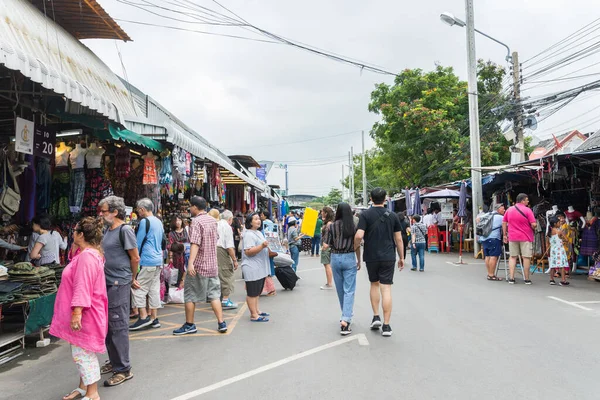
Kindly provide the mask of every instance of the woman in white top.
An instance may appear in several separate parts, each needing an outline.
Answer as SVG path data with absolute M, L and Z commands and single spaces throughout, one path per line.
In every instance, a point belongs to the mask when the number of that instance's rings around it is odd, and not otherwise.
M 39 235 L 36 240 L 35 244 L 30 254 L 30 259 L 38 265 L 43 265 L 55 263 L 60 263 L 60 250 L 65 250 L 67 247 L 66 239 L 61 236 L 57 231 L 52 230 L 52 224 L 49 216 L 45 215 L 38 215 L 32 219 L 33 231 Z

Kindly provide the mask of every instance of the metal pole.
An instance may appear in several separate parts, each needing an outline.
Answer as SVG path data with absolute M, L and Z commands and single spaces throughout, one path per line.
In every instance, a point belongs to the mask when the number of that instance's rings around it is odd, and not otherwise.
M 352 204 L 352 186 L 351 182 L 352 170 L 352 163 L 351 152 L 348 152 L 349 163 L 348 168 L 348 197 L 347 201 L 351 206 Z
M 523 132 L 523 118 L 522 109 L 520 101 L 520 67 L 518 59 L 518 52 L 512 52 L 513 72 L 513 83 L 514 91 L 513 93 L 516 106 L 517 107 L 513 124 L 516 135 L 516 145 L 519 152 L 519 158 L 518 162 L 522 162 L 525 161 L 525 148 Z
M 482 194 L 480 142 L 478 106 L 477 83 L 477 64 L 475 46 L 474 15 L 473 4 L 473 0 L 465 0 L 466 18 L 467 51 L 468 57 L 468 87 L 470 138 L 471 162 L 472 200 L 473 205 L 472 212 L 472 220 L 474 220 L 478 214 L 483 202 Z M 478 254 L 479 250 L 479 243 L 474 239 L 474 254 Z
M 289 165 L 285 164 L 285 192 L 287 197 L 289 195 L 288 188 L 289 190 L 288 183 L 288 166 Z
M 355 189 L 354 182 L 355 184 L 354 177 L 355 173 L 354 168 L 354 158 L 353 147 L 351 147 L 351 172 L 350 176 L 351 190 L 351 201 L 350 205 L 354 206 L 355 204 Z
M 345 181 L 344 183 L 345 178 L 344 165 L 342 165 L 342 192 L 341 190 L 342 198 L 342 203 L 345 199 L 345 195 L 344 197 L 345 191 Z
M 365 140 L 364 133 L 364 129 L 362 132 L 362 188 L 363 206 L 366 207 L 368 203 L 367 192 L 367 186 L 366 167 Z

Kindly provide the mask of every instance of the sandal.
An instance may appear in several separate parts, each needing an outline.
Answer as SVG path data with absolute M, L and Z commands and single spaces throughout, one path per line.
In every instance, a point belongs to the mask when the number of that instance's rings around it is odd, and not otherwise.
M 86 390 L 82 389 L 78 387 L 78 388 L 75 389 L 68 394 L 63 397 L 63 399 L 68 398 L 68 400 L 73 400 L 81 398 L 79 397 L 84 397 L 86 393 Z M 78 393 L 78 395 L 74 397 L 69 397 L 76 393 Z
M 487 279 L 489 281 L 503 281 L 501 280 L 503 279 L 496 276 L 489 276 L 488 274 Z
M 104 382 L 104 386 L 106 387 L 110 387 L 119 385 L 123 383 L 128 380 L 132 379 L 134 375 L 133 374 L 130 369 L 130 371 L 124 372 L 115 373 L 109 378 L 105 381 Z
M 101 375 L 108 374 L 113 372 L 113 368 L 111 364 L 107 361 L 100 369 Z
M 250 319 L 251 322 L 268 322 L 269 320 L 270 319 L 264 316 L 260 316 L 256 319 Z
M 98 397 L 93 398 L 85 396 L 80 400 L 100 400 L 99 394 Z
M 270 313 L 266 312 L 262 312 L 258 314 L 259 316 L 264 317 L 269 317 L 270 315 Z

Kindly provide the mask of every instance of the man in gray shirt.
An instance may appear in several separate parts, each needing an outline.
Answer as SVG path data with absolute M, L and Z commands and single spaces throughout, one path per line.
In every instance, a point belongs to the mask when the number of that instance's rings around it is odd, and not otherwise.
M 138 252 L 136 236 L 132 228 L 124 223 L 125 215 L 125 204 L 123 198 L 110 196 L 101 200 L 99 204 L 100 212 L 108 228 L 105 233 L 102 243 L 105 259 L 105 271 L 108 301 L 108 331 L 106 339 L 106 344 L 109 360 L 101 369 L 101 374 L 112 373 L 111 377 L 104 382 L 104 386 L 116 386 L 132 378 L 131 366 L 129 356 L 129 334 L 130 290 L 133 284 L 133 276 L 137 273 L 140 259 Z

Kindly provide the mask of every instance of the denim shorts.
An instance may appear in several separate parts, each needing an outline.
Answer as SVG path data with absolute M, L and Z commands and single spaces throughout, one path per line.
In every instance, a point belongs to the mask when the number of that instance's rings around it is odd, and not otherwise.
M 498 239 L 489 239 L 482 242 L 484 257 L 499 257 L 502 255 L 503 247 L 502 241 Z

